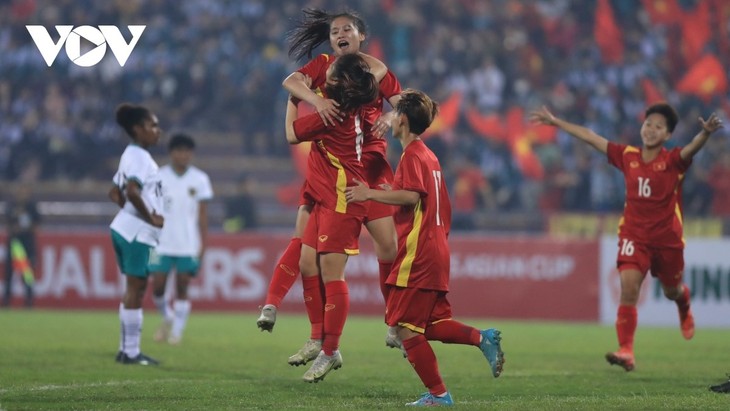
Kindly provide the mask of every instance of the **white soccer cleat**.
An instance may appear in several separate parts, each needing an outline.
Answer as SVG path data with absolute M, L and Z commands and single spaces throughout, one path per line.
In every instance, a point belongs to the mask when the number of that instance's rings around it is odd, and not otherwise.
M 401 339 L 397 336 L 397 327 L 389 326 L 388 331 L 385 338 L 385 343 L 387 347 L 392 348 L 397 348 L 401 350 L 404 358 L 406 358 L 407 354 L 404 348 L 403 348 Z
M 170 333 L 172 325 L 172 321 L 163 320 L 162 324 L 158 328 L 155 332 L 153 338 L 155 342 L 164 342 L 168 340 L 170 336 Z
M 288 362 L 291 365 L 296 366 L 303 365 L 310 361 L 314 360 L 318 355 L 321 349 L 322 344 L 320 340 L 315 340 L 309 339 L 299 351 L 293 355 L 289 357 Z
M 272 332 L 276 321 L 277 307 L 271 304 L 267 304 L 262 307 L 261 313 L 257 321 L 257 326 L 263 331 L 267 331 Z
M 338 349 L 330 356 L 326 355 L 324 351 L 320 351 L 310 368 L 303 376 L 303 381 L 311 383 L 316 383 L 324 379 L 324 378 L 330 371 L 339 369 L 343 363 L 342 357 Z

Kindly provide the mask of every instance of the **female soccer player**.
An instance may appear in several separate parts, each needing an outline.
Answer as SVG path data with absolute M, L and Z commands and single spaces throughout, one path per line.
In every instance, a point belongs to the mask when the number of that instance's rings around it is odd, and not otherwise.
M 611 142 L 591 130 L 556 117 L 546 108 L 531 113 L 531 120 L 545 124 L 558 127 L 607 155 L 608 162 L 624 174 L 626 197 L 623 215 L 619 227 L 617 266 L 621 280 L 621 294 L 616 323 L 619 351 L 607 353 L 605 357 L 609 363 L 619 365 L 629 372 L 635 368 L 633 345 L 637 321 L 637 304 L 641 285 L 648 271 L 661 282 L 665 296 L 677 304 L 682 335 L 689 340 L 694 336 L 694 321 L 690 307 L 690 290 L 683 281 L 684 270 L 681 189 L 684 175 L 691 164 L 693 156 L 702 148 L 712 133 L 723 126 L 721 120 L 714 113 L 706 120 L 699 118 L 702 129 L 685 147 L 668 150 L 663 146 L 674 130 L 679 118 L 676 112 L 669 104 L 661 103 L 650 106 L 645 112 L 645 118 L 640 131 L 642 147 L 635 147 Z
M 163 213 L 166 223 L 161 232 L 159 243 L 151 253 L 148 269 L 153 278 L 153 299 L 164 320 L 154 335 L 155 341 L 176 345 L 180 343 L 191 309 L 191 303 L 188 298 L 188 284 L 197 274 L 206 243 L 208 228 L 207 204 L 213 197 L 213 191 L 209 176 L 203 171 L 191 164 L 196 142 L 187 134 L 176 134 L 171 137 L 168 147 L 171 163 L 160 168 L 159 174 L 163 187 Z M 171 311 L 165 298 L 165 291 L 168 275 L 174 267 L 176 274 L 175 280 L 176 290 Z
M 341 106 L 342 120 L 333 126 L 327 126 L 316 112 L 295 121 L 298 111 L 295 103 L 290 100 L 287 111 L 286 126 L 287 141 L 292 145 L 304 141 L 313 141 L 313 150 L 308 161 L 307 196 L 314 201 L 314 208 L 303 234 L 300 269 L 304 278 L 314 280 L 320 288 L 320 276 L 324 286 L 324 297 L 319 306 L 322 322 L 318 332 L 322 337 L 321 349 L 309 370 L 304 374 L 303 379 L 308 382 L 317 382 L 333 369 L 338 369 L 342 364 L 342 358 L 338 350 L 339 342 L 349 309 L 349 296 L 344 271 L 348 256 L 359 254 L 358 241 L 361 227 L 368 210 L 365 204 L 348 204 L 345 199 L 345 188 L 355 180 L 364 180 L 366 174 L 361 160 L 362 150 L 361 107 L 378 97 L 378 82 L 370 72 L 366 60 L 356 54 L 348 54 L 337 59 L 327 80 L 326 93 Z
M 428 390 L 420 399 L 407 405 L 424 406 L 452 405 L 453 401 L 440 375 L 436 358 L 428 340 L 478 346 L 489 362 L 494 378 L 501 374 L 504 358 L 501 348 L 501 332 L 495 329 L 479 330 L 452 319 L 450 303 L 447 298 L 450 266 L 450 255 L 447 241 L 451 223 L 451 207 L 439 160 L 419 137 L 430 125 L 438 111 L 438 105 L 422 92 L 409 89 L 403 91 L 395 110 L 397 114 L 393 123 L 393 134 L 403 145 L 403 155 L 396 171 L 392 190 L 373 190 L 360 181 L 357 186 L 349 187 L 346 194 L 348 203 L 353 204 L 370 200 L 399 207 L 394 217 L 398 236 L 398 252 L 386 282 L 389 289 L 387 303 L 386 324 L 396 327 L 409 361 Z
M 161 132 L 157 117 L 146 107 L 124 103 L 118 107 L 116 113 L 116 121 L 122 127 L 132 140 L 123 153 L 120 160 L 118 170 L 113 178 L 113 185 L 109 192 L 109 198 L 121 208 L 110 225 L 112 241 L 120 270 L 126 277 L 126 289 L 119 311 L 121 326 L 120 348 L 116 358 L 117 362 L 124 364 L 157 365 L 157 361 L 141 353 L 140 341 L 143 318 L 142 302 L 148 278 L 147 264 L 150 251 L 157 243 L 160 230 L 164 223 L 164 219 L 161 215 L 161 184 L 158 173 L 158 166 L 147 150 L 158 142 Z
M 293 32 L 290 38 L 290 54 L 298 60 L 311 54 L 316 47 L 328 40 L 334 52 L 333 56 L 321 54 L 286 78 L 282 84 L 293 96 L 313 105 L 326 125 L 336 124 L 341 118 L 337 102 L 322 93 L 329 68 L 338 57 L 354 53 L 364 58 L 380 83 L 380 96 L 373 102 L 368 104 L 362 115 L 364 138 L 361 158 L 367 172 L 366 179 L 372 188 L 392 182 L 393 172 L 386 158 L 386 140 L 381 138 L 390 126 L 393 111 L 382 116 L 383 97 L 393 106 L 397 103 L 401 89 L 397 79 L 382 62 L 360 51 L 361 43 L 366 39 L 367 29 L 363 20 L 352 12 L 332 14 L 319 10 L 304 10 L 305 18 Z M 301 250 L 301 236 L 312 209 L 311 199 L 302 198 L 297 215 L 294 235 L 275 268 L 261 314 L 257 321 L 258 328 L 271 332 L 276 320 L 276 310 L 296 279 Z M 381 204 L 371 204 L 364 224 L 373 239 L 379 264 L 381 291 L 385 293 L 384 280 L 390 270 L 396 252 L 395 229 L 392 219 L 393 207 Z M 317 278 L 303 278 L 304 300 L 313 330 L 311 337 L 301 349 L 288 360 L 291 365 L 305 364 L 315 358 L 321 348 L 320 337 L 315 330 L 321 327 L 321 297 Z M 386 344 L 392 347 L 400 345 L 392 333 L 386 337 Z

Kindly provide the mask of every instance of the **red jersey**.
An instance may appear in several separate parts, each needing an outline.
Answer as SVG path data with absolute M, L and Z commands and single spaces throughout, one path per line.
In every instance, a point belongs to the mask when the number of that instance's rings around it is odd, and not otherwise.
M 640 148 L 608 142 L 607 155 L 609 163 L 623 172 L 625 181 L 626 197 L 623 216 L 619 224 L 619 236 L 641 243 L 661 248 L 684 248 L 682 223 L 683 224 L 681 196 L 682 183 L 685 174 L 692 161 L 684 161 L 680 155 L 680 147 L 669 150 L 663 148 L 655 159 L 646 163 L 642 159 Z
M 387 144 L 386 138 L 376 138 L 372 136 L 372 128 L 376 120 L 382 115 L 383 107 L 383 99 L 388 99 L 393 96 L 401 93 L 401 86 L 397 78 L 392 72 L 388 71 L 385 77 L 380 81 L 379 88 L 380 90 L 378 98 L 361 109 L 362 126 L 364 131 L 364 139 L 363 152 L 367 153 L 372 152 L 378 152 L 385 158 Z M 324 54 L 320 54 L 305 65 L 296 71 L 306 75 L 312 79 L 311 89 L 317 91 L 325 97 L 325 86 L 327 70 L 335 60 L 334 56 Z
M 394 215 L 394 220 L 398 237 L 398 246 L 396 258 L 386 283 L 402 287 L 417 288 L 444 291 L 448 291 L 450 260 L 449 248 L 447 240 L 451 223 L 451 207 L 446 186 L 443 179 L 441 167 L 434 153 L 420 140 L 415 140 L 406 147 L 397 168 L 392 189 L 418 192 L 421 199 L 413 206 L 400 206 Z
M 339 213 L 361 216 L 367 215 L 367 206 L 363 203 L 347 203 L 345 195 L 345 187 L 355 185 L 353 179 L 366 181 L 364 169 L 361 160 L 363 135 L 360 114 L 356 113 L 345 117 L 344 121 L 333 126 L 326 127 L 317 112 L 298 119 L 294 121 L 294 131 L 297 138 L 301 141 L 314 141 L 308 162 L 307 177 L 307 195 L 323 207 Z

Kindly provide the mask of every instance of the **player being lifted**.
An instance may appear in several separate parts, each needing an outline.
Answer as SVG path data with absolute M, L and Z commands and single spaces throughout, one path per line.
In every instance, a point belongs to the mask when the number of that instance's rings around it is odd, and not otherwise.
M 624 174 L 626 197 L 623 216 L 619 224 L 619 235 L 617 265 L 621 280 L 621 294 L 616 323 L 619 351 L 606 353 L 606 359 L 609 363 L 619 365 L 629 372 L 635 368 L 633 345 L 637 321 L 637 306 L 641 285 L 648 271 L 661 282 L 665 296 L 677 304 L 682 335 L 689 340 L 694 336 L 694 321 L 690 306 L 690 290 L 683 280 L 684 261 L 683 254 L 684 247 L 681 190 L 684 176 L 692 161 L 693 156 L 702 148 L 712 133 L 722 127 L 722 122 L 714 112 L 707 120 L 699 118 L 701 130 L 685 147 L 668 150 L 663 145 L 668 141 L 678 122 L 678 114 L 669 104 L 661 103 L 647 107 L 640 133 L 643 146 L 637 147 L 614 143 L 586 128 L 555 117 L 546 107 L 531 113 L 531 120 L 559 128 L 589 144 L 597 150 L 607 155 L 608 162 Z

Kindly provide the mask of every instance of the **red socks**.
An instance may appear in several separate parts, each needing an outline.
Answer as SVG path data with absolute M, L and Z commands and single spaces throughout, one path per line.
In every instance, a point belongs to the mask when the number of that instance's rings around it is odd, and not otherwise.
M 388 290 L 389 290 L 385 283 L 390 273 L 393 263 L 392 261 L 388 262 L 383 262 L 385 261 L 378 260 L 379 270 L 379 285 L 385 302 L 387 303 Z
M 334 351 L 338 349 L 339 345 L 339 341 L 343 331 L 349 309 L 349 293 L 347 283 L 343 280 L 329 282 L 325 284 L 325 290 L 326 296 L 324 308 L 324 337 L 322 345 L 322 349 L 326 355 L 332 355 Z
M 427 340 L 431 340 L 440 341 L 444 343 L 470 345 L 479 346 L 481 338 L 480 330 L 454 320 L 444 320 L 428 325 L 425 331 L 425 336 Z
M 621 350 L 633 352 L 633 347 L 634 337 L 637 325 L 637 310 L 636 306 L 620 305 L 618 309 L 616 324 L 615 323 L 619 343 Z
M 299 267 L 299 262 L 301 254 L 301 245 L 302 243 L 300 238 L 292 238 L 289 244 L 280 258 L 277 263 L 272 276 L 266 297 L 265 304 L 271 304 L 279 308 L 282 300 L 289 291 L 298 277 L 300 272 Z
M 402 343 L 407 353 L 407 357 L 420 379 L 432 394 L 437 395 L 441 394 L 447 391 L 439 372 L 436 358 L 434 353 L 425 336 L 419 335 L 403 341 Z
M 302 277 L 303 285 L 303 293 L 305 306 L 309 319 L 311 327 L 311 333 L 310 338 L 314 340 L 322 340 L 323 336 L 324 316 L 324 303 L 322 286 L 320 276 Z

